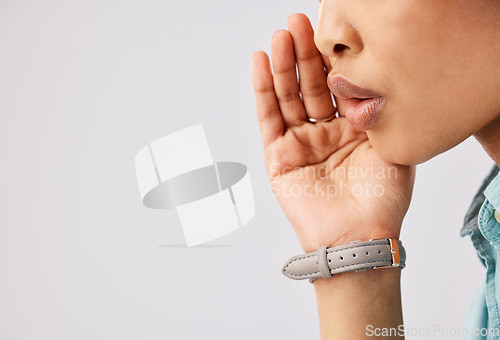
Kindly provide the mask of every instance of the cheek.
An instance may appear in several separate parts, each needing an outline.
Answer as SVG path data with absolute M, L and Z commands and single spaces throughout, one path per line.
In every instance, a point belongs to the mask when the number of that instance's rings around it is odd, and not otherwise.
M 378 67 L 385 73 L 386 86 L 392 89 L 401 90 L 401 85 L 413 85 L 408 90 L 419 95 L 426 95 L 427 83 L 442 77 L 443 66 L 452 55 L 452 51 L 456 48 L 451 48 L 449 31 L 445 24 L 439 22 L 442 16 L 437 8 L 429 9 L 430 5 L 405 5 L 401 4 L 385 16 L 381 14 L 379 21 L 372 17 L 375 29 L 366 31 L 366 44 Z M 419 15 L 418 13 L 432 13 L 432 15 Z
M 355 24 L 363 40 L 364 49 L 356 67 L 360 79 L 365 79 L 384 94 L 387 101 L 386 108 L 375 128 L 366 132 L 374 148 L 386 161 L 407 165 L 421 163 L 455 146 L 484 126 L 499 113 L 500 100 L 494 90 L 499 88 L 500 72 L 500 44 L 492 43 L 500 40 L 498 25 L 484 23 L 484 12 L 480 11 L 473 1 L 448 0 L 436 1 L 408 0 L 403 1 L 382 0 L 374 2 L 362 2 L 356 13 L 361 13 Z
M 487 123 L 493 113 L 488 107 L 491 98 L 482 89 L 487 85 L 493 88 L 496 77 L 487 76 L 481 69 L 486 62 L 491 75 L 491 60 L 482 59 L 481 52 L 471 47 L 477 40 L 473 31 L 463 32 L 463 24 L 453 14 L 445 13 L 442 8 L 430 5 L 433 9 L 428 11 L 433 16 L 417 16 L 405 7 L 398 8 L 376 26 L 377 30 L 366 35 L 366 44 L 372 57 L 379 82 L 386 92 L 387 104 L 385 112 L 376 127 L 367 132 L 372 144 L 385 160 L 403 164 L 418 164 L 457 145 Z M 402 27 L 398 31 L 393 28 Z

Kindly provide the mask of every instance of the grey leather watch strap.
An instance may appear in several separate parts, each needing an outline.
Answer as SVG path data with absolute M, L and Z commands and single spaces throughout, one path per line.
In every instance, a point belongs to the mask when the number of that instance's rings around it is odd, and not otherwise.
M 359 241 L 354 241 L 347 245 L 338 246 L 330 248 L 326 246 L 322 246 L 316 251 L 292 257 L 285 264 L 282 269 L 283 274 L 289 278 L 298 280 L 307 279 L 311 282 L 320 277 L 327 278 L 331 278 L 335 274 L 350 271 L 363 271 L 368 268 L 372 268 L 376 269 L 380 268 L 399 267 L 404 268 L 406 260 L 406 253 L 401 241 L 393 238 L 385 238 L 361 242 Z

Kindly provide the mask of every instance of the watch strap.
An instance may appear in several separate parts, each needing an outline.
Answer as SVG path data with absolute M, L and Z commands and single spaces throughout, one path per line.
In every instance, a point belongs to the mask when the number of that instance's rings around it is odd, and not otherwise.
M 392 268 L 399 267 L 404 268 L 406 264 L 406 253 L 401 241 L 393 238 L 385 238 L 366 241 L 354 241 L 349 244 L 334 247 L 322 246 L 316 251 L 292 257 L 285 264 L 282 269 L 282 273 L 289 278 L 297 280 L 307 279 L 311 282 L 319 278 L 330 278 L 339 273 L 350 271 L 363 271 L 369 268 L 379 269 L 380 268 Z

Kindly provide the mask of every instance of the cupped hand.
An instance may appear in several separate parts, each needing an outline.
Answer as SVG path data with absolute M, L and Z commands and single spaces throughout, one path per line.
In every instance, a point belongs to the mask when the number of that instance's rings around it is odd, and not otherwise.
M 258 118 L 264 150 L 266 169 L 272 189 L 295 231 L 303 250 L 307 252 L 313 251 L 322 245 L 334 246 L 356 240 L 367 240 L 372 238 L 399 237 L 402 221 L 410 204 L 415 168 L 389 163 L 381 159 L 372 147 L 365 132 L 357 130 L 341 115 L 328 122 L 310 123 L 309 117 L 320 119 L 331 116 L 336 110 L 326 80 L 330 65 L 327 58 L 320 53 L 314 43 L 314 33 L 308 18 L 302 14 L 296 14 L 289 17 L 288 30 L 277 30 L 272 38 L 271 45 L 272 71 L 268 55 L 262 51 L 254 52 L 252 59 L 252 75 Z

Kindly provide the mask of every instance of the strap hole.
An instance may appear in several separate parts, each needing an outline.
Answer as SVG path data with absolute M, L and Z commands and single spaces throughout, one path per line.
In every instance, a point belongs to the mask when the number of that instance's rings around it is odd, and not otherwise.
M 379 256 L 382 252 L 380 249 L 378 252 Z
M 369 252 L 364 253 L 367 255 L 369 255 Z
M 340 259 L 341 260 L 345 259 L 341 256 Z
M 328 262 L 331 263 L 331 259 L 328 259 Z
M 351 255 L 355 258 L 357 255 L 356 254 L 353 254 Z

